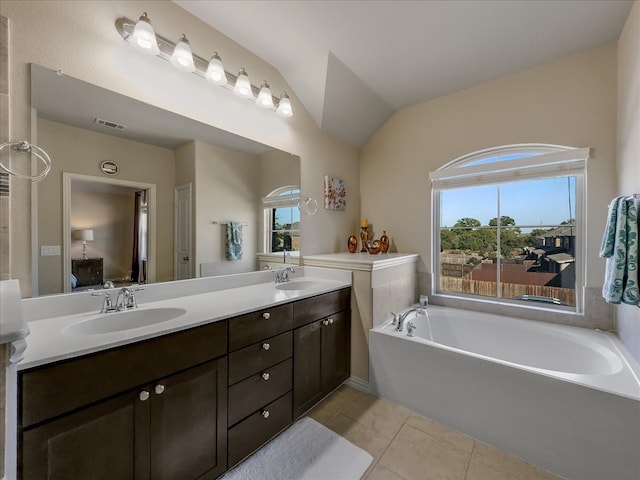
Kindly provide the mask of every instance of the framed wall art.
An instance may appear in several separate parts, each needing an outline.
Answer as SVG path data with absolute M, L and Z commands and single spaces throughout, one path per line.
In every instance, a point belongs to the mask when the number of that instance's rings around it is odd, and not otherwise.
M 344 181 L 342 179 L 329 176 L 330 175 L 325 175 L 324 182 L 324 203 L 325 209 L 343 211 L 346 209 L 346 190 Z

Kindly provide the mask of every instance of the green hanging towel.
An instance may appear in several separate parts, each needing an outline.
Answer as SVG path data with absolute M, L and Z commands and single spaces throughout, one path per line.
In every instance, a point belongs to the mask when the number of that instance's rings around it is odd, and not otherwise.
M 638 245 L 639 241 L 638 210 L 633 197 L 616 197 L 609 205 L 607 221 L 599 254 L 603 258 L 607 258 L 605 276 L 602 292 L 602 296 L 608 303 L 617 304 L 623 303 L 633 305 L 640 305 L 640 291 L 638 285 Z

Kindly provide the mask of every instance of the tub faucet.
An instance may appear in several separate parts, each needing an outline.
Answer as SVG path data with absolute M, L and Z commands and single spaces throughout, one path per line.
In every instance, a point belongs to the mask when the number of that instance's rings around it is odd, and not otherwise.
M 289 272 L 294 273 L 295 273 L 295 269 L 291 267 L 286 267 L 286 268 L 279 270 L 275 271 L 276 278 L 275 279 L 275 283 L 279 283 L 288 282 L 289 280 Z
M 407 336 L 411 337 L 415 336 L 414 332 L 416 328 L 415 324 L 410 320 L 407 324 Z
M 392 312 L 393 318 L 394 318 L 393 322 L 396 326 L 395 330 L 401 332 L 403 331 L 404 322 L 408 315 L 415 312 L 419 315 L 426 315 L 426 310 L 422 307 L 415 307 L 408 310 L 402 314 L 398 315 Z

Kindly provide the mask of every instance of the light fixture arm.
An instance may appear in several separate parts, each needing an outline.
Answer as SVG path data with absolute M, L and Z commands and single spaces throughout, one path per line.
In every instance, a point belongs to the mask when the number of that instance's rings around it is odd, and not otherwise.
M 160 53 L 157 56 L 170 63 L 171 56 L 177 44 L 156 33 L 156 37 Z M 115 23 L 116 29 L 126 42 L 132 34 L 135 27 L 136 22 L 125 17 L 119 17 Z M 208 67 L 209 61 L 193 53 L 195 68 L 194 74 L 204 78 Z M 220 85 L 230 91 L 233 91 L 233 87 L 237 79 L 237 76 L 224 69 L 228 80 L 226 84 Z M 253 97 L 248 99 L 253 102 L 259 93 L 260 88 L 250 83 Z M 279 100 L 278 97 L 272 96 L 274 105 L 271 109 L 275 111 Z

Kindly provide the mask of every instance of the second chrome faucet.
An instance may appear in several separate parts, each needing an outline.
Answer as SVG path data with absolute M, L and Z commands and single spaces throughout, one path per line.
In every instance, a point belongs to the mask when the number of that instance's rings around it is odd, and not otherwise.
M 92 296 L 103 296 L 104 298 L 102 307 L 99 313 L 109 313 L 121 311 L 128 309 L 137 308 L 137 302 L 134 291 L 144 290 L 141 288 L 136 288 L 122 287 L 118 292 L 115 305 L 114 306 L 109 292 L 103 293 L 92 293 Z

